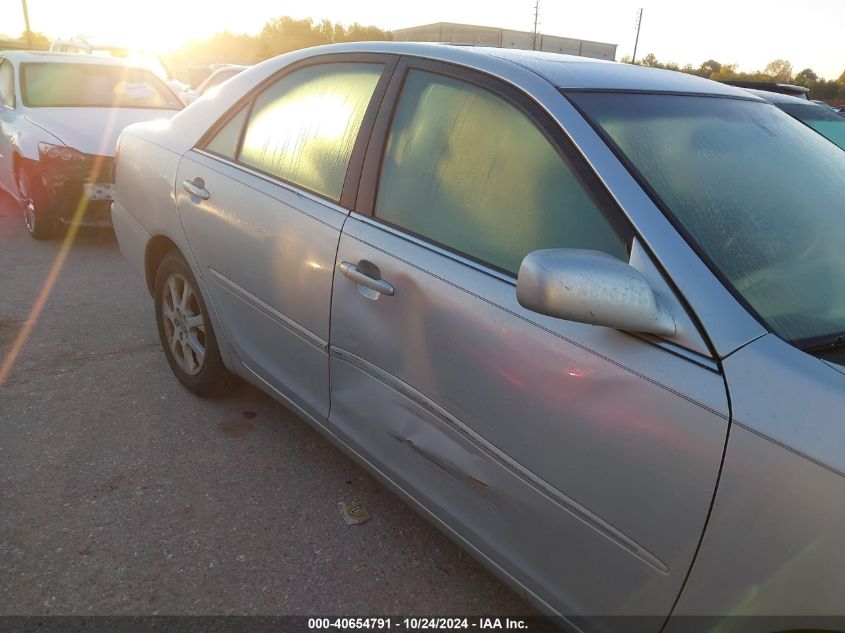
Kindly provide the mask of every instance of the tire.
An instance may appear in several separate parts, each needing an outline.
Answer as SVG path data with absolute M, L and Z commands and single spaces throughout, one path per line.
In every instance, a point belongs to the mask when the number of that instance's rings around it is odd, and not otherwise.
M 199 287 L 188 265 L 178 252 L 172 251 L 165 255 L 157 269 L 154 288 L 156 321 L 160 340 L 172 372 L 184 387 L 196 395 L 205 398 L 221 397 L 231 385 L 233 377 L 223 363 L 205 303 L 199 291 Z
M 18 165 L 15 171 L 16 183 L 23 211 L 24 218 L 27 231 L 32 238 L 39 240 L 47 240 L 56 236 L 58 232 L 58 224 L 53 216 L 48 199 L 34 172 L 34 169 L 24 165 Z

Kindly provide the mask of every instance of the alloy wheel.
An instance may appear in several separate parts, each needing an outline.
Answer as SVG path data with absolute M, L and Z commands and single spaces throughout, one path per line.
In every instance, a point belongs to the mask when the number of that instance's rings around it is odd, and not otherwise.
M 188 280 L 177 272 L 169 276 L 162 288 L 162 299 L 161 306 L 164 329 L 170 353 L 180 368 L 189 375 L 196 375 L 201 371 L 204 364 L 206 352 L 206 327 L 196 291 Z

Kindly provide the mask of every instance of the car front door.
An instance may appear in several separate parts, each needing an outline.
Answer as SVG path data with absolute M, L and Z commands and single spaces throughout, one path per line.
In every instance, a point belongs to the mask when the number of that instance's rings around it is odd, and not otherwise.
M 328 414 L 329 396 L 327 359 L 332 275 L 340 230 L 348 212 L 342 204 L 347 171 L 355 171 L 357 137 L 375 115 L 374 95 L 384 90 L 391 58 L 382 56 L 336 56 L 290 68 L 238 105 L 181 162 L 177 177 L 177 207 L 192 251 L 226 335 L 248 371 L 307 414 L 324 420 Z
M 668 614 L 685 578 L 704 527 L 726 439 L 728 412 L 723 379 L 714 363 L 668 350 L 661 341 L 535 314 L 518 305 L 514 288 L 520 260 L 531 250 L 559 247 L 598 250 L 645 268 L 652 261 L 615 204 L 560 131 L 528 97 L 488 76 L 431 62 L 405 59 L 400 63 L 374 129 L 356 209 L 345 224 L 339 246 L 332 302 L 330 423 L 336 432 L 426 509 L 440 525 L 555 610 L 566 615 Z M 659 630 L 660 618 L 642 621 L 647 630 Z M 682 304 L 674 299 L 676 318 L 685 319 Z

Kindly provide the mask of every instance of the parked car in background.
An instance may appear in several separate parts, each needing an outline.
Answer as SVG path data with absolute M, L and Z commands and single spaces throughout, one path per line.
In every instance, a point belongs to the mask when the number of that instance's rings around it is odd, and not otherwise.
M 734 80 L 725 80 L 720 83 L 742 88 L 759 90 L 792 96 L 801 99 L 808 100 L 809 88 L 802 86 L 791 84 L 773 82 Z
M 82 38 L 52 40 L 49 52 L 62 52 L 87 55 L 106 56 L 127 60 L 133 65 L 148 68 L 156 74 L 178 95 L 183 91 L 189 88 L 188 84 L 180 81 L 174 77 L 167 66 L 158 54 L 136 50 L 124 46 L 104 44 L 94 44 Z
M 106 225 L 109 221 L 113 182 L 113 162 L 117 138 L 124 127 L 132 123 L 170 117 L 183 106 L 177 96 L 151 71 L 116 59 L 63 53 L 7 51 L 0 53 L 0 185 L 22 204 L 28 233 L 37 240 L 52 237 L 62 225 L 71 222 Z
M 839 111 L 838 109 L 829 104 L 824 101 L 813 99 L 812 98 L 811 102 L 820 106 L 830 111 L 838 113 Z
M 815 628 L 811 615 L 842 615 L 845 590 L 845 367 L 845 154 L 791 117 L 741 89 L 670 71 L 528 51 L 390 42 L 317 47 L 290 53 L 249 68 L 169 122 L 128 126 L 122 135 L 113 218 L 121 250 L 147 282 L 168 364 L 179 381 L 198 396 L 219 396 L 236 374 L 285 403 L 359 461 L 540 608 L 589 630 L 710 631 L 714 620 L 674 618 L 683 615 L 793 615 L 799 628 Z M 779 630 L 771 619 L 743 621 L 743 631 Z
M 792 116 L 817 132 L 845 151 L 845 118 L 826 104 L 794 97 L 787 95 L 759 90 L 749 89 L 748 91 L 768 101 L 781 110 Z
M 225 65 L 215 70 L 195 89 L 188 89 L 184 90 L 180 93 L 180 97 L 185 104 L 191 103 L 204 94 L 220 84 L 243 71 L 248 66 L 234 65 Z

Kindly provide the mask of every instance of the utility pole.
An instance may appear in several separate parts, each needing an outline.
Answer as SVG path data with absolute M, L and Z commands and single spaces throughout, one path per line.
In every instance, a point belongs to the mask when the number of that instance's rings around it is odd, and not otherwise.
M 538 23 L 539 10 L 539 6 L 540 0 L 535 0 L 534 15 L 533 41 L 533 50 L 537 50 Z
M 636 28 L 637 29 L 635 43 L 632 60 L 632 64 L 636 64 L 636 57 L 639 37 L 641 25 L 642 20 L 643 8 L 640 8 L 637 15 Z
M 22 0 L 23 13 L 24 17 L 26 33 L 27 43 L 28 48 L 32 49 L 32 42 L 30 26 L 28 12 L 27 4 L 27 0 Z

